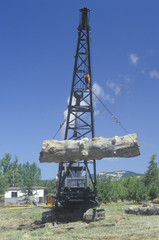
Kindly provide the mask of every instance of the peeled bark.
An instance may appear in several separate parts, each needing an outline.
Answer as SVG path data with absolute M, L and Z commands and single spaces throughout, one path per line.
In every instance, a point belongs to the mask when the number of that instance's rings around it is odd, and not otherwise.
M 140 155 L 140 149 L 137 134 L 130 134 L 125 136 L 120 137 L 116 136 L 112 138 L 96 137 L 92 139 L 85 138 L 79 141 L 75 140 L 67 140 L 63 141 L 51 140 L 47 140 L 43 141 L 42 150 L 39 158 L 40 162 L 68 162 L 78 160 L 89 160 L 93 159 L 95 160 L 99 160 L 103 158 L 118 157 L 122 157 L 127 158 L 134 157 Z

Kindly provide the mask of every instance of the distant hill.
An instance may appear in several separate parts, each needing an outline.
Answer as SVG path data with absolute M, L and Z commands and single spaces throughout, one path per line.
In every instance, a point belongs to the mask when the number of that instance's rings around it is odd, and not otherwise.
M 102 172 L 97 174 L 101 179 L 104 178 L 106 178 L 110 176 L 111 177 L 117 179 L 121 179 L 132 176 L 136 176 L 139 177 L 144 175 L 142 174 L 133 172 L 124 170 L 120 170 L 122 171 L 107 172 Z

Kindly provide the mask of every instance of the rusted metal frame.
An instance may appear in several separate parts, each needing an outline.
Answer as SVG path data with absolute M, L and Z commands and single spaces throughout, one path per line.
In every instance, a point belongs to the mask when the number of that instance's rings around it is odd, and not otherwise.
M 88 126 L 89 126 L 91 125 L 86 122 L 81 118 L 80 119 L 81 115 L 79 116 L 77 116 L 72 112 L 73 115 L 77 117 L 75 118 L 77 118 L 87 125 Z
M 85 53 L 85 55 L 84 53 L 85 57 L 84 61 L 80 55 L 79 54 L 79 58 L 82 59 L 80 60 L 84 62 L 85 61 L 88 59 L 88 54 Z M 89 66 L 87 65 L 86 65 L 87 67 Z
M 91 113 L 91 123 L 89 124 L 84 121 L 84 120 L 80 118 L 87 112 L 83 112 L 80 116 L 76 115 L 72 112 L 72 100 L 73 94 L 75 90 L 74 88 L 81 82 L 83 82 L 84 85 L 81 87 L 85 86 L 84 80 L 84 76 L 80 77 L 77 73 L 79 68 L 83 65 L 84 65 L 91 77 L 90 60 L 89 38 L 89 32 L 90 28 L 88 22 L 86 28 L 86 29 L 79 28 L 78 37 L 78 41 L 77 48 L 76 52 L 73 79 L 71 95 L 69 107 L 68 112 L 67 125 L 66 127 L 67 135 L 65 131 L 65 137 L 67 137 L 68 133 L 68 129 L 71 129 L 70 124 L 74 122 L 78 119 L 89 128 L 89 131 L 84 132 L 83 134 L 78 132 L 77 132 L 79 136 L 74 140 L 76 140 L 81 138 L 92 132 L 92 136 L 94 135 L 94 131 L 93 114 L 92 95 L 93 94 L 88 93 L 87 96 L 83 97 L 80 101 L 81 103 L 82 99 L 90 108 L 88 112 L 90 115 Z M 94 183 L 87 164 L 85 163 L 88 173 L 93 185 L 95 190 L 95 183 Z M 85 51 L 85 59 L 83 60 L 81 55 L 80 54 L 81 48 L 84 53 Z M 70 121 L 70 114 L 74 114 L 72 115 L 76 118 Z M 89 104 L 86 100 L 86 98 L 90 96 L 90 102 Z M 66 170 L 62 183 L 63 185 L 64 179 L 65 177 L 66 179 L 66 175 L 67 171 Z M 76 75 L 79 80 L 75 83 L 76 78 L 75 80 Z M 77 69 L 78 60 L 81 61 Z M 79 71 L 83 74 L 83 70 Z M 94 164 L 95 162 L 91 163 Z M 70 164 L 68 167 L 71 166 Z M 83 109 L 82 109 L 83 111 L 85 110 Z M 94 170 L 95 172 L 95 167 Z
M 76 78 L 77 77 L 80 79 L 74 84 L 74 88 L 80 81 L 85 85 L 86 85 L 82 79 L 83 77 L 84 79 L 84 74 L 82 77 L 78 76 L 77 72 L 76 74 Z M 86 92 L 84 89 L 83 92 Z M 81 99 L 80 102 L 82 101 Z
M 69 125 L 75 121 L 75 119 L 74 119 L 70 121 L 69 124 Z M 72 112 L 71 113 L 72 115 Z
M 79 116 L 79 117 L 83 116 L 86 112 L 82 112 Z
M 76 73 L 76 77 L 77 75 L 79 79 L 74 85 L 74 88 L 81 80 L 81 79 Z
M 83 100 L 85 103 L 89 105 L 89 103 L 85 100 Z
M 84 169 L 84 165 L 81 172 L 81 176 L 82 176 Z
M 93 109 L 93 105 L 92 105 L 93 104 L 91 100 L 91 97 L 90 97 L 90 102 L 91 102 L 90 104 L 88 103 L 88 104 L 91 107 L 91 109 Z M 92 125 L 93 132 L 92 132 L 92 139 L 94 137 L 94 124 Z M 90 111 L 91 114 L 91 122 L 92 122 L 92 114 L 94 112 L 93 110 Z M 93 95 L 91 94 L 92 92 L 90 91 L 90 94 L 89 94 L 90 96 Z M 81 80 L 83 82 L 84 85 L 84 82 Z M 90 87 L 89 88 L 91 89 Z M 93 122 L 94 123 L 94 122 Z
M 69 129 L 74 131 L 77 130 L 75 131 L 81 135 L 81 133 L 79 131 L 84 131 L 89 130 L 91 129 L 87 126 L 83 126 L 85 125 L 81 126 L 79 129 L 78 127 L 78 132 L 76 127 L 71 127 L 70 125 Z M 71 139 L 72 139 L 72 138 L 71 137 Z
M 92 83 L 91 68 L 90 52 L 89 36 L 89 29 L 87 29 L 87 40 L 88 54 L 89 52 L 88 57 L 89 73 L 91 81 L 90 82 L 90 87 L 92 90 Z M 97 189 L 96 174 L 96 162 L 97 161 L 93 160 L 94 174 L 94 191 L 96 197 L 97 195 Z M 92 131 L 92 138 L 94 138 L 94 111 L 91 111 L 91 115 Z M 93 110 L 93 102 L 92 91 L 90 91 L 90 103 L 92 107 Z
M 79 52 L 82 48 L 86 50 L 88 49 L 84 46 L 88 43 L 86 42 L 82 43 L 81 41 L 80 44 L 82 46 L 79 46 Z
M 73 174 L 71 169 L 69 167 L 69 175 L 70 173 L 73 178 Z
M 80 132 L 76 131 L 76 134 L 77 132 L 80 136 L 81 135 L 80 137 L 79 135 L 79 139 L 82 135 L 82 134 Z M 74 138 L 74 132 L 73 135 L 68 139 L 70 140 Z M 74 131 L 74 128 L 69 128 L 69 129 Z M 77 138 L 73 139 L 76 140 L 76 139 Z
M 84 41 L 86 40 L 82 38 L 85 36 L 85 32 L 82 31 L 82 30 L 80 31 L 81 35 L 80 40 L 84 40 Z M 83 35 L 82 36 L 82 34 L 83 34 Z
M 90 178 L 93 185 L 94 187 L 94 182 L 90 173 L 90 171 L 87 164 L 87 161 L 84 161 L 84 163 L 88 172 Z
M 86 113 L 84 112 L 82 112 L 81 115 L 78 116 L 80 117 Z M 73 114 L 77 119 L 77 117 L 72 111 L 71 114 Z M 74 119 L 69 122 L 70 123 L 71 123 L 76 120 Z
M 85 58 L 84 60 L 80 58 L 80 55 L 79 57 L 81 60 L 81 62 L 79 66 L 78 67 L 79 69 L 82 65 L 83 63 L 88 69 L 88 65 L 84 62 L 89 58 Z
M 76 56 L 75 58 L 74 69 L 72 83 L 71 94 L 68 108 L 68 112 L 66 124 L 65 136 L 64 138 L 66 141 L 68 134 L 68 128 L 70 116 L 71 108 L 73 93 L 74 84 L 75 80 L 76 72 L 78 57 L 79 48 L 80 44 L 80 39 L 81 31 L 79 31 L 78 34 L 78 39 L 76 51 Z M 58 193 L 58 198 L 60 195 L 61 188 L 64 182 L 64 180 L 62 180 L 62 176 L 63 162 L 59 164 L 59 180 Z
M 86 38 L 87 40 L 87 31 L 85 30 L 81 30 L 81 33 L 84 35 L 81 35 L 81 40 L 84 40 L 85 45 L 87 43 Z
M 59 198 L 62 185 L 62 181 L 61 183 L 62 177 L 62 172 L 63 166 L 63 162 L 60 162 L 59 164 L 59 168 L 58 173 L 59 183 L 57 191 L 57 200 Z
M 83 49 L 86 44 L 87 43 L 85 39 L 86 39 L 86 34 L 82 31 L 81 30 L 80 41 L 79 49 L 80 51 L 83 46 Z
M 79 52 L 79 55 L 85 55 L 87 53 L 83 52 Z
M 91 125 L 87 123 L 84 121 L 82 121 L 84 119 L 79 118 L 79 121 L 80 119 L 82 123 L 83 122 L 84 125 L 83 126 L 91 128 Z M 74 126 L 72 128 L 70 123 L 68 127 L 70 128 L 68 129 L 75 129 Z M 74 124 L 74 121 L 70 122 L 73 124 Z M 81 128 L 80 129 L 81 131 Z
M 81 131 L 91 130 L 91 125 L 83 125 L 82 127 L 82 124 L 79 128 L 78 126 L 79 131 L 83 130 Z M 77 129 L 77 127 L 73 126 L 72 127 L 70 126 L 67 128 L 71 130 L 76 130 L 76 132 L 78 132 Z M 79 133 L 80 135 L 80 132 Z
M 89 92 L 87 95 L 82 98 L 81 98 L 80 102 L 85 101 L 85 97 L 86 99 L 90 94 Z M 86 103 L 87 103 L 87 102 L 86 101 Z M 89 105 L 89 104 L 88 103 L 88 105 Z
M 86 66 L 87 69 L 88 67 L 88 66 L 86 62 L 88 58 L 85 58 L 84 60 L 80 58 L 81 60 L 81 62 L 78 67 L 79 69 L 82 65 Z
M 80 80 L 85 76 L 79 77 L 77 73 L 76 74 L 76 75 L 79 79 Z M 75 85 L 76 85 L 76 84 L 75 83 Z
M 91 130 L 86 132 L 80 136 L 75 138 L 75 140 L 81 139 L 80 138 L 85 136 L 87 134 L 91 132 Z
M 74 119 L 70 121 L 69 124 L 70 124 L 76 120 Z M 77 118 L 77 117 L 73 112 L 69 113 L 72 114 Z M 85 113 L 86 112 L 82 113 L 82 115 L 85 114 Z M 81 116 L 81 115 L 80 114 L 80 116 Z
M 69 174 L 69 172 L 71 165 L 75 162 L 70 162 L 68 166 L 67 165 L 67 169 L 66 172 L 65 172 L 61 182 L 61 184 L 62 186 L 66 178 Z
M 69 129 L 75 131 L 75 129 L 77 133 L 82 134 L 79 132 L 78 131 L 83 131 L 90 130 L 90 127 L 84 125 L 82 126 L 79 128 L 79 126 L 77 131 L 77 129 L 77 128 L 73 126 L 72 128 L 70 125 Z
M 80 42 L 81 46 L 79 47 L 79 51 L 82 49 L 86 50 L 86 46 L 85 48 L 86 42 L 84 42 L 84 44 Z
M 78 140 L 82 137 L 83 137 L 87 134 L 91 132 L 91 130 L 88 131 L 83 134 L 79 133 L 81 132 L 76 131 L 80 136 L 74 138 L 74 140 Z M 73 136 L 69 138 L 69 140 L 73 139 L 74 135 Z M 72 130 L 73 130 L 73 129 L 72 128 Z
M 70 121 L 69 124 L 73 123 L 75 120 L 76 119 L 74 119 Z M 80 117 L 85 114 L 86 113 L 82 113 L 80 116 Z M 77 117 L 77 116 L 76 115 L 76 117 Z
M 76 72 L 77 65 L 78 55 L 80 40 L 80 35 L 81 31 L 79 31 L 78 34 L 78 41 L 76 51 L 76 55 L 74 67 L 73 78 L 72 82 L 71 95 L 69 103 L 68 112 L 66 126 L 65 135 L 65 139 L 64 137 L 65 141 L 67 139 L 68 131 L 69 117 L 70 117 L 71 105 L 72 101 L 73 93 L 74 84 L 73 84 L 75 80 Z
M 83 101 L 89 105 L 91 104 L 89 103 L 85 100 L 90 94 L 90 93 L 82 99 L 81 98 L 81 103 Z

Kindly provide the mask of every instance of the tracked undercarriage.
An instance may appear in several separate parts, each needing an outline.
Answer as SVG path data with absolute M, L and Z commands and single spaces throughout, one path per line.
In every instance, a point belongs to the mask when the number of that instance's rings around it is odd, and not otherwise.
M 84 210 L 80 205 L 76 206 L 76 208 L 71 205 L 71 209 L 66 208 L 62 207 L 57 209 L 58 208 L 53 208 L 49 211 L 43 212 L 42 217 L 42 222 L 44 223 L 48 222 L 52 222 L 53 224 L 58 223 L 64 223 L 73 222 L 81 220 L 88 223 L 105 219 L 105 210 L 101 208 L 93 208 L 87 209 L 85 212 Z M 77 208 L 78 206 L 78 210 Z
M 44 222 L 50 222 L 57 223 L 55 222 L 62 223 L 71 222 L 75 221 L 82 220 L 88 223 L 93 221 L 97 221 L 101 220 L 105 218 L 105 213 L 104 209 L 98 208 L 97 208 L 100 204 L 97 198 L 95 197 L 93 192 L 89 187 L 85 188 L 79 188 L 75 187 L 77 188 L 64 188 L 60 196 L 56 201 L 56 203 L 55 207 L 51 210 L 43 213 L 42 220 Z
M 62 223 L 73 222 L 81 220 L 88 223 L 105 219 L 105 210 L 101 208 L 91 208 L 84 212 L 79 209 L 72 209 L 72 212 L 65 208 L 57 209 L 55 209 L 55 208 L 49 211 L 43 212 L 42 217 L 42 222 L 44 223 L 48 222 L 57 223 Z

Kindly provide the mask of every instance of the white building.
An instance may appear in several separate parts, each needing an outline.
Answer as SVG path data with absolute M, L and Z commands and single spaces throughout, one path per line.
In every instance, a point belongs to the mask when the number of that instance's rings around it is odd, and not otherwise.
M 5 193 L 4 198 L 4 202 L 5 204 L 9 203 L 16 204 L 22 202 L 24 199 L 24 193 L 22 189 L 23 188 L 17 187 L 10 187 Z M 47 192 L 46 191 L 46 187 L 42 187 L 34 186 L 32 188 L 33 196 L 32 198 L 36 199 L 37 203 L 41 203 L 45 202 L 45 196 Z M 31 198 L 30 200 L 32 200 Z

